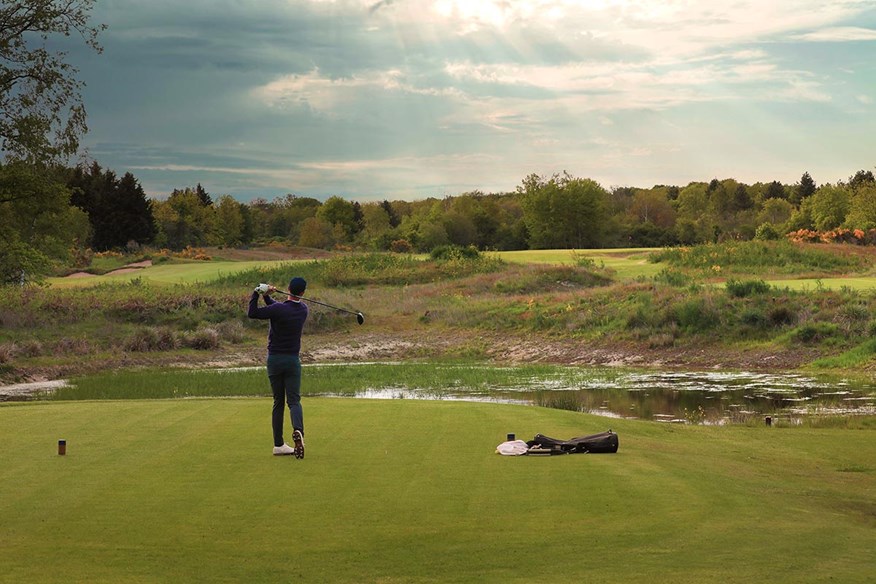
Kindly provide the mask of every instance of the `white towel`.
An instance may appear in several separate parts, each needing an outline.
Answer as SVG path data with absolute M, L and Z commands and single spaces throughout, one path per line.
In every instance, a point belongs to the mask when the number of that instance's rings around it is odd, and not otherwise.
M 528 448 L 526 442 L 519 440 L 505 441 L 496 447 L 496 452 L 502 455 L 509 456 L 515 456 L 527 454 Z

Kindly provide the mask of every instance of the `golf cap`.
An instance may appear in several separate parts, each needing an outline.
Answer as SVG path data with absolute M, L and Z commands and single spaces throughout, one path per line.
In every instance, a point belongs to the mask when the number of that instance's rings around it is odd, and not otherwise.
M 289 291 L 292 295 L 299 296 L 305 292 L 307 284 L 303 278 L 299 277 L 295 277 L 290 280 L 289 287 Z

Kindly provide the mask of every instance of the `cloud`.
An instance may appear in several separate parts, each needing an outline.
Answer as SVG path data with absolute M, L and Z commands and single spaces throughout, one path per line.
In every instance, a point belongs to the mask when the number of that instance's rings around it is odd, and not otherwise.
M 433 188 L 509 188 L 530 171 L 550 172 L 583 164 L 621 182 L 630 171 L 624 159 L 634 155 L 641 172 L 663 173 L 665 168 L 682 168 L 697 178 L 699 161 L 709 156 L 702 144 L 716 145 L 741 127 L 764 129 L 763 135 L 735 137 L 737 144 L 750 140 L 779 153 L 786 145 L 782 137 L 803 117 L 823 131 L 840 128 L 871 103 L 874 84 L 869 56 L 840 41 L 874 41 L 872 3 L 855 0 L 738 0 L 720 3 L 704 0 L 196 0 L 119 0 L 95 3 L 95 21 L 108 23 L 104 55 L 73 54 L 87 84 L 85 94 L 91 132 L 84 140 L 103 165 L 121 171 L 137 167 L 154 193 L 199 178 L 215 190 L 356 193 L 406 192 L 425 195 Z M 762 156 L 751 155 L 750 164 L 767 164 Z M 847 116 L 838 123 L 832 117 L 840 111 Z
M 830 27 L 804 34 L 792 35 L 791 39 L 813 42 L 844 42 L 867 41 L 876 41 L 876 30 L 867 28 L 853 27 Z

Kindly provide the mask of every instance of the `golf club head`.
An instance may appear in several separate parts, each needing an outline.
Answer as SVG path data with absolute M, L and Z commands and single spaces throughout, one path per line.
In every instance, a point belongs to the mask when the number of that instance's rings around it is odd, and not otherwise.
M 364 322 L 364 315 L 360 312 L 359 311 L 356 315 L 356 319 L 359 325 L 362 325 Z

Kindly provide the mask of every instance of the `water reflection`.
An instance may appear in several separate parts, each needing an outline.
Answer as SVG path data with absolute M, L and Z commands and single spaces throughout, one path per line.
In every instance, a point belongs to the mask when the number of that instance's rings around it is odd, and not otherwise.
M 806 416 L 837 416 L 876 415 L 876 389 L 873 385 L 842 380 L 828 380 L 794 374 L 785 375 L 737 372 L 626 372 L 611 370 L 572 370 L 547 377 L 521 379 L 513 386 L 496 386 L 474 389 L 457 386 L 447 390 L 394 387 L 364 390 L 356 393 L 356 397 L 383 399 L 436 399 L 530 404 L 621 418 L 645 419 L 673 423 L 717 424 L 746 423 L 768 417 L 793 423 Z

